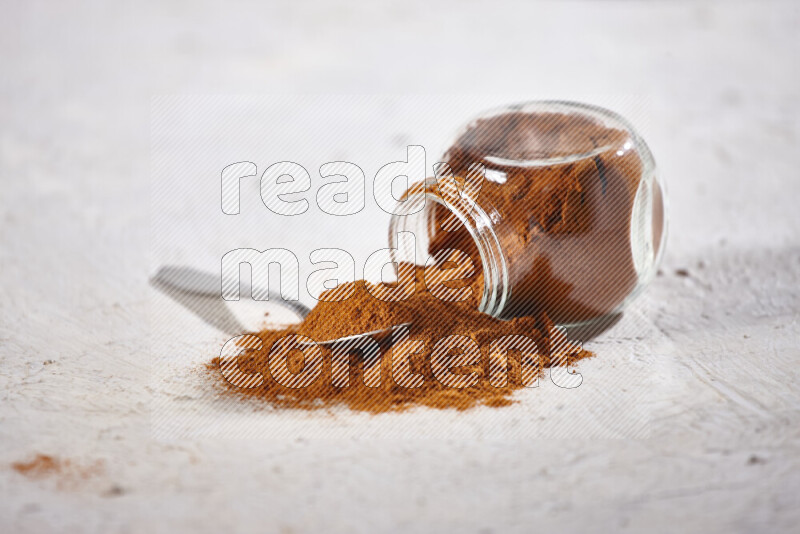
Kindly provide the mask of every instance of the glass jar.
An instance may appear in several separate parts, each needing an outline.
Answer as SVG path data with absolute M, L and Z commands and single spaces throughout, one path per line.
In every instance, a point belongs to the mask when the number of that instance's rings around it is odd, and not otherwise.
M 616 113 L 594 106 L 573 102 L 539 101 L 499 108 L 478 116 L 458 132 L 432 178 L 410 187 L 390 223 L 389 240 L 397 261 L 416 261 L 456 248 L 470 255 L 480 275 L 476 289 L 480 310 L 493 316 L 507 318 L 546 312 L 555 323 L 566 326 L 584 324 L 621 311 L 653 278 L 664 249 L 666 222 L 665 199 L 651 152 L 632 126 Z M 399 248 L 398 232 L 415 234 L 415 251 Z

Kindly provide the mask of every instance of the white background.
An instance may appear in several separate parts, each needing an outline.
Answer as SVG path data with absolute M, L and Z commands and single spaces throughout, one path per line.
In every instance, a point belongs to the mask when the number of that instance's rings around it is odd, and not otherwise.
M 564 531 L 788 532 L 797 528 L 800 481 L 798 365 L 800 358 L 800 215 L 798 211 L 798 7 L 792 2 L 731 2 L 387 3 L 245 3 L 173 2 L 155 3 L 5 2 L 0 19 L 0 199 L 0 529 L 11 532 L 360 531 L 502 532 L 554 528 Z M 443 437 L 429 414 L 421 414 L 418 427 L 405 416 L 398 435 L 382 438 L 351 432 L 318 437 L 228 439 L 212 436 L 181 437 L 180 420 L 170 438 L 153 408 L 167 402 L 192 406 L 203 377 L 189 372 L 166 385 L 150 372 L 168 357 L 162 347 L 150 347 L 154 333 L 177 330 L 196 341 L 175 354 L 179 364 L 226 337 L 147 285 L 154 266 L 150 189 L 150 120 L 152 95 L 271 93 L 522 95 L 526 98 L 643 97 L 648 109 L 641 127 L 668 183 L 672 222 L 663 273 L 619 326 L 591 347 L 599 356 L 581 367 L 587 380 L 611 369 L 638 370 L 663 379 L 648 392 L 644 430 L 638 437 L 610 436 L 603 425 L 585 437 L 558 437 L 557 410 L 586 408 L 585 420 L 603 421 L 609 414 L 543 388 L 527 398 L 526 428 L 546 428 L 545 436 L 479 432 L 486 413 L 442 414 L 458 432 Z M 38 452 L 56 454 L 79 463 L 105 460 L 104 472 L 66 491 L 53 479 L 30 481 L 7 467 Z M 398 116 L 396 132 L 382 131 L 380 142 L 364 131 L 363 145 L 393 147 L 411 133 Z M 383 244 L 384 225 L 363 232 Z M 358 161 L 361 148 L 349 144 L 344 158 Z M 256 154 L 261 169 L 271 156 Z

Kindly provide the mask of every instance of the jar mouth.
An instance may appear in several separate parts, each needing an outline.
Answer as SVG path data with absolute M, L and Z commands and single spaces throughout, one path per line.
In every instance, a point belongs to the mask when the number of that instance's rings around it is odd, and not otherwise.
M 452 213 L 473 241 L 478 252 L 481 265 L 475 266 L 477 271 L 483 275 L 483 291 L 478 310 L 498 318 L 502 312 L 510 296 L 508 262 L 502 250 L 494 223 L 499 220 L 499 213 L 491 206 L 478 204 L 464 192 L 459 203 L 448 203 L 438 191 L 435 180 L 431 188 L 431 182 L 412 185 L 406 193 L 403 201 L 399 202 L 390 221 L 388 240 L 393 262 L 410 261 L 414 263 L 418 257 L 426 258 L 431 255 L 428 247 L 431 238 L 438 232 L 448 232 L 438 227 L 435 215 L 435 207 L 440 206 Z M 415 238 L 416 250 L 411 253 L 398 247 L 398 232 L 412 232 Z

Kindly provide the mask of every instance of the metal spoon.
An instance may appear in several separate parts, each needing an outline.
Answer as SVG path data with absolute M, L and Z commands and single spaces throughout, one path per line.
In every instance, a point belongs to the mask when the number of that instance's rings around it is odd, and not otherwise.
M 150 280 L 151 284 L 159 288 L 165 288 L 192 295 L 206 298 L 219 302 L 221 298 L 221 287 L 229 282 L 227 279 L 223 285 L 219 276 L 188 267 L 176 266 L 162 266 Z M 310 308 L 297 301 L 290 301 L 284 300 L 273 292 L 267 292 L 245 283 L 242 287 L 242 292 L 246 295 L 257 293 L 267 294 L 270 302 L 275 301 L 291 310 L 303 320 L 310 312 Z M 336 344 L 340 346 L 352 344 L 367 337 L 372 337 L 379 341 L 391 335 L 392 327 L 386 329 L 382 329 L 331 340 L 317 341 L 317 345 L 329 348 Z M 395 327 L 409 327 L 411 323 L 403 323 Z M 196 314 L 200 314 L 198 309 L 191 308 Z M 200 317 L 211 323 L 207 317 Z

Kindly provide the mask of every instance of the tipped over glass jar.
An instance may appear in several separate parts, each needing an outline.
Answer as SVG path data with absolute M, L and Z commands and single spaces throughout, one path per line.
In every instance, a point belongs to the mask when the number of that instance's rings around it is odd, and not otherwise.
M 505 107 L 479 115 L 459 131 L 436 169 L 436 176 L 410 187 L 389 226 L 390 248 L 398 247 L 398 232 L 409 231 L 416 235 L 416 251 L 398 250 L 398 261 L 408 261 L 409 252 L 417 257 L 436 256 L 453 249 L 468 253 L 478 272 L 472 287 L 480 310 L 496 317 L 507 318 L 544 312 L 557 324 L 568 326 L 590 323 L 619 312 L 652 280 L 663 252 L 666 226 L 665 196 L 652 154 L 641 137 L 625 119 L 606 109 L 574 102 L 538 101 Z

